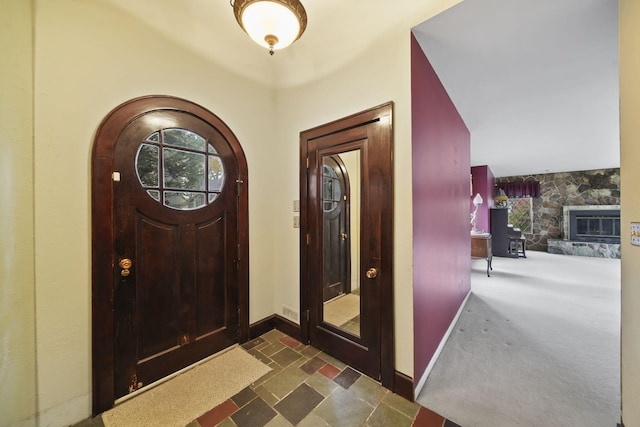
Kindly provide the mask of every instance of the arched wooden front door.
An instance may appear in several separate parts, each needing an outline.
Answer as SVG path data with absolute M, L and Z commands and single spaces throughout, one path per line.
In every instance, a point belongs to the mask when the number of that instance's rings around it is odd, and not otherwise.
M 133 100 L 118 107 L 105 118 L 96 135 L 93 156 L 93 325 L 94 413 L 99 413 L 112 406 L 115 400 L 148 385 L 248 337 L 248 297 L 247 170 L 245 158 L 239 143 L 229 128 L 216 116 L 202 107 L 182 99 L 152 96 Z

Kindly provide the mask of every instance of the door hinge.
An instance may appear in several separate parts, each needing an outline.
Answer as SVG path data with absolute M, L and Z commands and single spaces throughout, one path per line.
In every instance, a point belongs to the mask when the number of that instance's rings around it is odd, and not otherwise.
M 311 241 L 311 237 L 309 233 L 307 233 L 306 238 L 306 242 L 307 246 L 309 246 Z
M 310 161 L 308 157 L 306 159 L 306 168 L 309 169 L 310 165 Z
M 238 179 L 234 182 L 236 182 L 236 195 L 239 196 L 241 191 L 241 186 L 244 182 L 243 180 L 239 179 Z
M 308 308 L 306 311 L 306 321 L 309 322 L 310 320 L 310 311 Z

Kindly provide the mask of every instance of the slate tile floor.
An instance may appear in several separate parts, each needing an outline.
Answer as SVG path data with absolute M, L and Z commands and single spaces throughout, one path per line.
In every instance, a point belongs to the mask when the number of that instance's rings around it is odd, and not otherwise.
M 187 427 L 288 427 L 292 426 L 309 427 L 461 427 L 456 424 L 387 390 L 377 383 L 336 359 L 313 347 L 305 345 L 277 330 L 273 330 L 243 345 L 248 352 L 272 368 L 270 372 L 234 396 L 190 423 Z M 99 416 L 76 425 L 76 427 L 104 427 Z
M 313 347 L 304 345 L 279 331 L 273 330 L 243 345 L 248 352 L 271 367 L 272 371 L 227 401 L 192 422 L 188 427 L 285 427 L 294 426 L 307 427 L 340 426 L 395 427 L 458 427 L 456 424 L 387 390 L 374 381 L 334 358 Z

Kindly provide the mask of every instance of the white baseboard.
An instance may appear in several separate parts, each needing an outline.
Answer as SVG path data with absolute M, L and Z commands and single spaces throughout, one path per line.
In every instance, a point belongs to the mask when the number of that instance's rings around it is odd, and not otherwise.
M 448 329 L 439 344 L 434 354 L 416 386 L 414 390 L 414 401 L 420 393 L 425 384 L 428 377 L 433 368 L 445 345 L 465 307 L 470 295 L 471 295 L 471 291 L 469 291 L 466 296 L 459 308 L 454 318 L 450 324 Z

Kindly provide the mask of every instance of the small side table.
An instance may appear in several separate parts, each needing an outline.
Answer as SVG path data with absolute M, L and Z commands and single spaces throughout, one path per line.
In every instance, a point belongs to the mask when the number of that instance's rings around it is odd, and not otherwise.
M 491 234 L 487 233 L 472 233 L 471 236 L 471 259 L 477 259 L 481 258 L 486 259 L 487 263 L 487 276 L 490 277 L 490 270 L 492 270 L 492 241 Z

